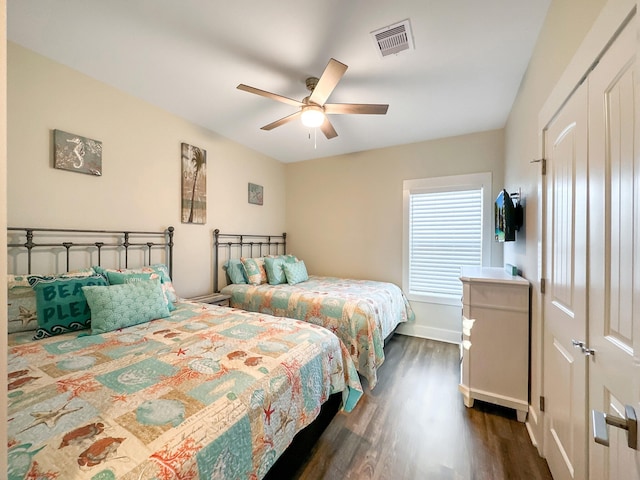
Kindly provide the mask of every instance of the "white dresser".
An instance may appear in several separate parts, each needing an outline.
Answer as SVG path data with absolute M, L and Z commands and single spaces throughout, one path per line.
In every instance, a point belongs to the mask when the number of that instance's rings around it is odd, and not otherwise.
M 464 402 L 467 407 L 472 407 L 475 399 L 492 403 L 515 409 L 519 421 L 524 422 L 528 411 L 529 397 L 529 281 L 519 276 L 511 276 L 501 268 L 471 267 L 463 267 L 460 278 L 463 284 L 463 336 L 460 391 L 464 397 Z M 470 328 L 470 320 L 474 320 Z

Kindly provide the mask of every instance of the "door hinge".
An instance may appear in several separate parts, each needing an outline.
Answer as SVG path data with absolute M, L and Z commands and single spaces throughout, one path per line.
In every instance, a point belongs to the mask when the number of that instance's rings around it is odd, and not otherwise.
M 541 173 L 542 175 L 546 175 L 546 159 L 542 158 L 541 159 L 537 159 L 531 160 L 530 164 L 531 163 L 541 163 Z
M 545 410 L 545 398 L 544 396 L 540 396 L 539 399 L 539 410 L 542 412 L 546 411 Z
M 546 282 L 544 278 L 541 278 L 540 281 L 540 290 L 541 294 L 544 294 L 546 290 Z

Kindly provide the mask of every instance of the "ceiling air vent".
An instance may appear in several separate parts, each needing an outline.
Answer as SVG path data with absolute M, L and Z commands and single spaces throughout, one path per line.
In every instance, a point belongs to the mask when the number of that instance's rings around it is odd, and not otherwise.
M 374 41 L 381 56 L 384 57 L 402 52 L 402 51 L 414 49 L 413 39 L 409 19 L 403 21 L 380 29 L 375 31 L 371 32 Z

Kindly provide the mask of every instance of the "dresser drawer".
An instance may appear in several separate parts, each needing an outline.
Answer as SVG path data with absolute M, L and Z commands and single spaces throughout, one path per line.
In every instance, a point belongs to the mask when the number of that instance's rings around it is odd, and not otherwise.
M 471 305 L 492 308 L 506 309 L 514 311 L 529 311 L 529 287 L 518 285 L 499 285 L 488 283 L 463 283 L 463 305 Z

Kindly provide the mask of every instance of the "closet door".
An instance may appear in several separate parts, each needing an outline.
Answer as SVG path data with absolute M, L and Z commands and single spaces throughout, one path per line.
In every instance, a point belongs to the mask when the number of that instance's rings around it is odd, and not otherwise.
M 587 361 L 581 350 L 574 347 L 574 341 L 586 341 L 586 307 L 587 171 L 587 121 L 588 93 L 586 80 L 573 94 L 545 131 L 545 154 L 547 161 L 546 185 L 545 252 L 545 275 L 547 286 L 544 298 L 544 393 L 546 403 L 544 453 L 555 480 L 586 479 L 587 447 L 587 416 L 586 395 Z
M 637 20 L 633 19 L 605 54 L 590 76 L 589 113 L 590 117 L 589 146 L 589 238 L 590 242 L 589 323 L 589 348 L 596 352 L 590 359 L 590 409 L 621 417 L 625 417 L 625 405 L 630 405 L 640 416 L 640 168 L 638 134 L 638 77 L 636 61 L 637 41 Z M 627 431 L 608 426 L 609 448 L 597 443 L 590 434 L 590 478 L 601 480 L 640 479 L 640 456 L 637 450 L 628 447 Z

